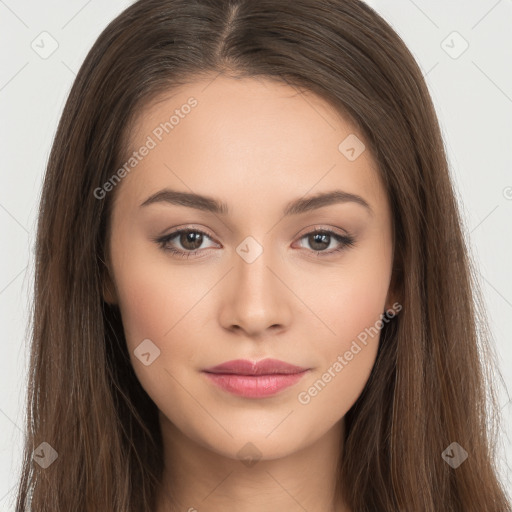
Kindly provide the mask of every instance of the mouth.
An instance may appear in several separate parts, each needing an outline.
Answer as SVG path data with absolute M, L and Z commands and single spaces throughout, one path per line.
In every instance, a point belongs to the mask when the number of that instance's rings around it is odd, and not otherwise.
M 262 398 L 274 395 L 283 390 L 295 384 L 311 370 L 274 359 L 265 359 L 259 362 L 253 362 L 246 360 L 234 360 L 203 370 L 206 377 L 217 386 L 226 391 L 236 395 L 248 398 Z

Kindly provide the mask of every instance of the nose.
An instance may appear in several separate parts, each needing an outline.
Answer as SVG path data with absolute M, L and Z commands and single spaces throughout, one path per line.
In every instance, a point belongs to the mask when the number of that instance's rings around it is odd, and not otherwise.
M 220 314 L 220 323 L 227 330 L 244 332 L 246 336 L 255 337 L 264 336 L 271 332 L 276 333 L 288 328 L 292 317 L 291 302 L 293 294 L 286 285 L 286 277 L 281 267 L 270 260 L 270 250 L 265 251 L 251 264 L 235 254 L 233 263 L 234 267 L 227 277 Z

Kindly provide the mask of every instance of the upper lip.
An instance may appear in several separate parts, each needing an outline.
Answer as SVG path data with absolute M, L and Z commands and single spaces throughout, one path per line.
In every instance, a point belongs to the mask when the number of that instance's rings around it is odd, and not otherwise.
M 226 374 L 251 375 L 288 374 L 294 374 L 306 371 L 309 368 L 305 368 L 290 364 L 280 360 L 267 358 L 257 362 L 253 362 L 248 360 L 232 360 L 204 370 L 202 370 L 209 373 Z

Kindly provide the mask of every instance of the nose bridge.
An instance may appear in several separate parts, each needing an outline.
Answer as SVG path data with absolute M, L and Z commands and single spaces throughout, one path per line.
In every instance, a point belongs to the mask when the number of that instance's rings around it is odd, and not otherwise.
M 237 285 L 239 296 L 238 300 L 243 300 L 246 298 L 251 298 L 260 302 L 262 306 L 272 300 L 278 292 L 276 286 L 275 278 L 269 268 L 275 267 L 275 253 L 267 241 L 266 247 L 251 236 L 249 236 L 241 242 L 236 249 L 237 257 L 235 260 L 234 276 L 237 281 Z
M 277 325 L 282 326 L 288 322 L 289 314 L 285 287 L 275 275 L 281 273 L 274 263 L 279 260 L 272 247 L 265 247 L 253 237 L 247 237 L 237 247 L 233 262 L 234 268 L 231 274 L 232 284 L 231 291 L 228 301 L 225 305 L 224 320 L 225 327 L 238 326 L 249 332 L 253 333 Z

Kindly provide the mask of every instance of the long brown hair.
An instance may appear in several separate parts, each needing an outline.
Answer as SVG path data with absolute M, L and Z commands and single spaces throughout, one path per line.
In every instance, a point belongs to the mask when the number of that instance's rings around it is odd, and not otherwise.
M 365 389 L 346 416 L 344 446 L 340 454 L 338 490 L 354 512 L 475 511 L 502 512 L 511 508 L 493 467 L 498 408 L 493 387 L 493 361 L 488 328 L 474 268 L 465 240 L 437 118 L 421 70 L 401 39 L 376 12 L 359 0 L 139 0 L 109 24 L 92 47 L 78 74 L 61 117 L 45 175 L 38 221 L 30 370 L 27 403 L 27 434 L 16 510 L 51 511 L 153 511 L 163 465 L 162 444 L 156 406 L 142 388 L 131 367 L 118 308 L 105 303 L 102 293 L 107 277 L 109 221 L 115 191 L 100 199 L 93 192 L 104 185 L 127 157 L 129 132 L 136 115 L 161 93 L 198 78 L 222 73 L 235 77 L 263 77 L 316 93 L 359 127 L 379 167 L 392 206 L 395 250 L 392 285 L 403 308 L 399 315 L 383 326 L 377 359 Z M 455 441 L 468 453 L 468 459 L 454 469 L 441 454 Z M 35 462 L 34 449 L 58 456 L 46 469 Z

